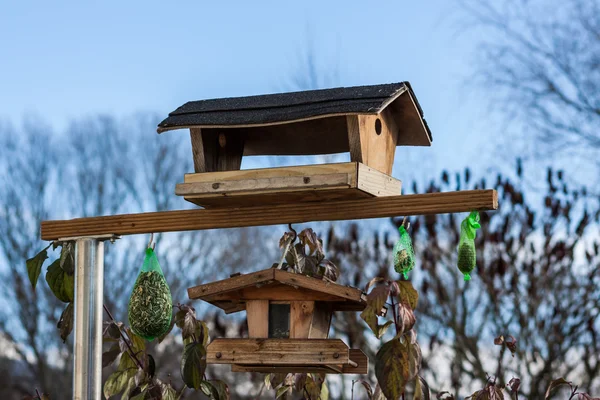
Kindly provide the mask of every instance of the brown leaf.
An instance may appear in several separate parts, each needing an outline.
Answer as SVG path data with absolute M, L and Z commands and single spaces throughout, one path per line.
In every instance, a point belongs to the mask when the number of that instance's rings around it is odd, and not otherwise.
M 418 302 L 418 293 L 416 289 L 415 289 L 410 281 L 397 281 L 398 289 L 399 287 L 398 300 L 400 303 L 409 305 L 412 310 L 416 309 Z
M 378 323 L 378 315 L 386 302 L 390 292 L 390 286 L 386 284 L 375 287 L 367 296 L 367 306 L 360 315 L 361 317 L 367 324 L 378 338 L 380 338 L 382 334 L 380 331 L 380 327 Z
M 551 382 L 545 394 L 545 398 L 546 400 L 550 398 L 551 393 L 558 388 L 562 386 L 567 386 L 571 387 L 571 382 L 568 381 L 561 377 L 561 378 L 556 379 Z
M 518 392 L 520 385 L 521 382 L 519 378 L 512 377 L 507 386 L 508 388 L 511 393 L 513 393 L 513 394 Z
M 494 344 L 500 346 L 504 344 L 504 337 L 501 335 L 494 339 Z
M 58 322 L 57 327 L 60 332 L 60 336 L 64 343 L 69 335 L 72 331 L 73 327 L 74 315 L 74 311 L 73 304 L 71 301 L 66 307 L 62 313 Z

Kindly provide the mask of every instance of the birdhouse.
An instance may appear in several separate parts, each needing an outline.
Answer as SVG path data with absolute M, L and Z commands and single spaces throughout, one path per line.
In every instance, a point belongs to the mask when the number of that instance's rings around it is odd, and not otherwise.
M 378 196 L 392 196 L 401 194 L 401 181 L 390 176 L 397 146 L 431 146 L 432 137 L 418 102 L 408 82 L 391 84 L 342 88 L 188 102 L 169 114 L 158 126 L 158 132 L 185 128 L 190 130 L 195 173 L 185 174 L 184 182 L 177 185 L 175 193 L 196 204 L 205 207 L 227 207 L 360 198 Z M 340 153 L 349 152 L 351 162 L 347 163 L 257 169 L 240 171 L 242 157 L 256 155 L 308 155 Z
M 337 311 L 362 311 L 366 305 L 366 298 L 362 290 L 315 278 L 272 268 L 248 274 L 234 276 L 227 279 L 194 287 L 188 289 L 189 298 L 203 300 L 223 309 L 227 314 L 246 310 L 249 338 L 216 338 L 207 346 L 207 364 L 231 364 L 233 372 L 314 372 L 366 374 L 368 369 L 368 359 L 361 350 L 349 348 L 341 339 L 328 339 L 332 314 Z

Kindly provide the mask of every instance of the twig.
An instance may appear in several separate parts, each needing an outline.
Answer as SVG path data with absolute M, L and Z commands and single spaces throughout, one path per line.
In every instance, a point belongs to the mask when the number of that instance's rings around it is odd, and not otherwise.
M 119 331 L 121 337 L 125 343 L 131 355 L 140 369 L 144 369 L 143 365 L 142 364 L 137 357 L 137 356 L 131 347 L 128 340 L 125 336 L 111 313 L 106 306 L 107 305 L 103 305 L 103 307 L 105 311 L 108 315 L 112 322 L 118 327 Z M 131 340 L 130 337 L 129 340 Z
M 37 388 L 35 389 L 36 393 L 38 399 L 41 400 L 41 396 Z

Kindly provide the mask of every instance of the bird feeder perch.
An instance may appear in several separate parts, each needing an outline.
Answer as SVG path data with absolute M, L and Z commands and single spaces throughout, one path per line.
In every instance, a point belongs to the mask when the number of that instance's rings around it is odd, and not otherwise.
M 194 287 L 188 289 L 189 298 L 203 300 L 223 309 L 227 314 L 245 310 L 247 315 L 249 338 L 216 338 L 207 346 L 207 364 L 231 364 L 233 372 L 313 372 L 365 374 L 368 369 L 368 359 L 360 349 L 350 349 L 341 339 L 328 339 L 332 315 L 336 311 L 362 311 L 366 305 L 366 299 L 362 290 L 273 268 Z

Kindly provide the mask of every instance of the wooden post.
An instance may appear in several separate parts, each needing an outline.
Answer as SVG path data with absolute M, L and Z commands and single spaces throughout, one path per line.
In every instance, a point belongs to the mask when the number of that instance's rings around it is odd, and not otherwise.
M 308 338 L 314 311 L 315 301 L 291 301 L 290 324 L 290 339 L 304 339 Z
M 240 170 L 241 162 L 243 154 L 245 136 L 242 132 L 223 129 L 210 129 L 190 128 L 190 133 L 195 172 L 199 173 L 208 172 Z
M 388 110 L 385 110 L 377 115 L 350 115 L 346 117 L 348 138 L 351 161 L 359 162 L 388 175 L 391 174 L 393 165 L 395 152 L 398 136 L 398 128 L 395 123 Z
M 250 300 L 246 302 L 247 318 L 250 338 L 268 338 L 268 328 L 269 306 L 269 300 Z

